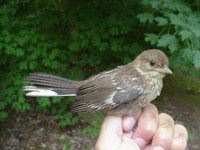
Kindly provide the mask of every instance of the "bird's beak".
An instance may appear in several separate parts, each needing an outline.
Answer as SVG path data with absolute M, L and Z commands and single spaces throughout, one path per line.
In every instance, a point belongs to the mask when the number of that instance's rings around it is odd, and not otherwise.
M 164 65 L 162 69 L 162 72 L 166 74 L 172 74 L 172 72 L 167 65 Z

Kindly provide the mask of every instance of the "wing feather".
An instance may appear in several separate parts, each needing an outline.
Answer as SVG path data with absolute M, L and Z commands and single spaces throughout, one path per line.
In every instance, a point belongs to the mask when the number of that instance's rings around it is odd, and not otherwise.
M 88 111 L 92 111 L 97 110 L 104 111 L 112 109 L 120 105 L 120 104 L 129 102 L 136 99 L 143 92 L 144 88 L 144 87 L 140 79 L 135 77 L 132 75 L 127 76 L 127 75 L 122 77 L 117 73 L 119 72 L 110 71 L 109 73 L 105 72 L 99 75 L 93 77 L 86 83 L 79 88 L 77 94 L 73 103 L 71 107 L 73 112 Z

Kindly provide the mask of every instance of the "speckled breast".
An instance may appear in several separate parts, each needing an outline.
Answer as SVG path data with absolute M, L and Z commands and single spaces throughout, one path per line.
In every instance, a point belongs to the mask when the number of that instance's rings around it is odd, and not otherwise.
M 146 87 L 145 91 L 144 91 L 142 96 L 138 97 L 138 104 L 140 107 L 144 107 L 149 103 L 160 95 L 163 85 L 163 83 L 162 79 L 152 79 L 151 82 L 150 81 Z

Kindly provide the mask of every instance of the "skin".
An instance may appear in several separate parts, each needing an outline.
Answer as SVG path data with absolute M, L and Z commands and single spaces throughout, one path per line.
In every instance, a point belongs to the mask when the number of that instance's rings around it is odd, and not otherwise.
M 185 150 L 187 143 L 188 135 L 187 131 L 185 127 L 179 124 L 175 124 L 173 119 L 169 115 L 164 113 L 158 114 L 157 108 L 152 104 L 148 104 L 143 110 L 139 110 L 129 116 L 120 117 L 118 116 L 107 115 L 103 123 L 99 137 L 95 146 L 95 150 L 153 150 Z M 137 121 L 138 126 L 134 134 L 132 129 Z

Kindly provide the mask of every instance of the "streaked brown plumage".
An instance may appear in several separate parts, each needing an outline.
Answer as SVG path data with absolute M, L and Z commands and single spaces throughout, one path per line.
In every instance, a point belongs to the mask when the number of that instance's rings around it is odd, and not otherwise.
M 40 73 L 34 73 L 29 76 L 26 80 L 36 86 L 27 86 L 23 89 L 31 92 L 26 94 L 29 96 L 75 96 L 74 100 L 71 106 L 72 111 L 77 112 L 81 112 L 100 111 L 120 115 L 124 114 L 128 114 L 132 112 L 138 107 L 143 107 L 150 102 L 160 95 L 163 85 L 162 79 L 166 74 L 170 74 L 172 73 L 168 66 L 169 64 L 167 56 L 160 50 L 147 50 L 142 53 L 132 62 L 126 65 L 118 67 L 112 70 L 103 72 L 82 81 L 74 81 L 66 79 L 51 75 Z

